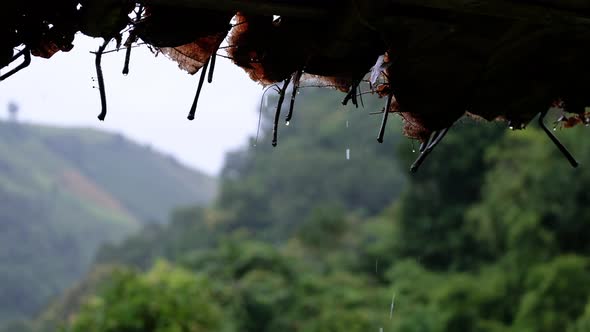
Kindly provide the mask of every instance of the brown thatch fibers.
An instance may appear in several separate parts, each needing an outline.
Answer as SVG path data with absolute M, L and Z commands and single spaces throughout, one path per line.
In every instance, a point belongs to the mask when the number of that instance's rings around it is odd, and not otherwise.
M 235 63 L 246 71 L 252 79 L 264 85 L 280 82 L 291 76 L 296 71 L 303 67 L 303 50 L 294 38 L 297 36 L 296 26 L 288 24 L 289 19 L 282 19 L 278 21 L 274 21 L 272 16 L 247 15 L 239 12 L 235 18 L 236 24 L 230 35 L 228 53 Z
M 216 52 L 219 46 L 225 37 L 225 33 L 218 33 L 218 34 L 200 38 L 193 42 L 188 44 L 176 47 L 168 47 L 160 48 L 160 51 L 171 59 L 177 62 L 180 68 L 186 71 L 191 75 L 196 73 L 201 68 L 214 52 Z

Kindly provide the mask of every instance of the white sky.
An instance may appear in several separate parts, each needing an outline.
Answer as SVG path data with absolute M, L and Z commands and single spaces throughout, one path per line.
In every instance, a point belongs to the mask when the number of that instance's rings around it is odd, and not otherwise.
M 64 126 L 79 126 L 92 127 L 120 133 L 143 144 L 148 144 L 165 153 L 171 154 L 187 165 L 212 174 L 217 174 L 222 166 L 225 153 L 245 144 L 247 137 L 255 133 L 258 119 L 257 110 L 263 87 L 251 81 L 243 71 L 224 58 L 218 57 L 213 84 L 204 83 L 195 119 L 192 123 L 186 119 L 195 94 L 200 72 L 192 76 L 179 69 L 174 62 L 161 55 L 156 58 L 145 46 L 132 50 L 130 74 L 126 77 L 121 74 L 125 51 L 103 55 L 103 70 L 107 92 L 108 114 L 104 123 L 96 119 L 101 110 L 99 92 L 91 78 L 96 76 L 93 55 L 88 52 L 96 50 L 102 42 L 78 35 L 73 50 L 68 53 L 58 53 L 48 60 L 33 57 L 32 65 L 0 84 L 0 117 L 6 117 L 6 105 L 12 100 L 20 105 L 19 119 L 23 121 Z

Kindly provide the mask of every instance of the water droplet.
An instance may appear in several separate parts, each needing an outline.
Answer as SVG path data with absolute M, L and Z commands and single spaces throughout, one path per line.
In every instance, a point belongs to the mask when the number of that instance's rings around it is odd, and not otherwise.
M 514 127 L 513 126 L 509 126 L 510 131 L 511 130 L 514 130 Z
M 417 151 L 414 149 L 412 149 L 412 152 L 415 153 Z
M 347 119 L 346 124 L 346 128 L 349 128 L 349 122 Z
M 553 131 L 556 131 L 557 129 L 558 128 L 553 128 Z
M 347 148 L 346 151 L 346 160 L 350 160 L 350 148 Z
M 390 308 L 390 319 L 392 319 L 393 315 L 393 313 L 395 305 L 395 294 L 393 294 Z
M 287 121 L 286 124 L 286 126 L 289 126 L 290 125 L 290 121 Z
M 123 73 L 124 76 L 128 76 L 128 73 Z

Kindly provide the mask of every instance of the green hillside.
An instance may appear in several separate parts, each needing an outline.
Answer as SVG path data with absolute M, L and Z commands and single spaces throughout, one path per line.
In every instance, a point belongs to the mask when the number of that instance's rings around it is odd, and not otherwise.
M 171 209 L 179 205 L 204 204 L 211 202 L 216 195 L 216 183 L 214 179 L 201 173 L 185 167 L 177 162 L 173 157 L 161 155 L 148 146 L 141 146 L 117 134 L 106 134 L 92 129 L 74 129 L 68 130 L 46 127 L 30 127 L 31 132 L 42 140 L 45 146 L 80 170 L 83 174 L 97 183 L 125 206 L 134 215 L 146 222 L 166 220 Z
M 555 132 L 584 166 L 573 170 L 559 151 L 534 123 L 524 131 L 509 131 L 501 124 L 484 124 L 466 120 L 456 124 L 416 175 L 403 170 L 417 157 L 408 141 L 389 135 L 391 146 L 385 152 L 375 143 L 367 143 L 364 153 L 360 144 L 367 137 L 374 140 L 370 124 L 355 116 L 366 111 L 339 111 L 322 106 L 328 98 L 312 95 L 300 101 L 297 116 L 288 130 L 282 125 L 278 151 L 266 148 L 269 138 L 264 129 L 257 148 L 247 147 L 228 156 L 217 203 L 207 208 L 186 208 L 176 211 L 167 225 L 152 225 L 119 245 L 102 250 L 98 261 L 128 265 L 108 275 L 95 273 L 53 305 L 37 321 L 5 331 L 55 331 L 55 325 L 64 325 L 67 332 L 171 331 L 402 332 L 446 332 L 469 331 L 496 332 L 590 332 L 590 216 L 588 186 L 590 182 L 590 142 L 586 126 Z M 363 156 L 358 160 L 344 161 L 343 148 L 347 146 Z
M 139 229 L 142 223 L 162 220 L 175 206 L 191 204 L 202 205 L 211 201 L 215 195 L 216 187 L 214 179 L 180 165 L 171 158 L 134 143 L 120 136 L 87 129 L 64 129 L 0 122 L 0 244 L 0 322 L 34 313 L 50 299 L 77 280 L 85 273 L 99 246 L 108 242 L 117 242 Z

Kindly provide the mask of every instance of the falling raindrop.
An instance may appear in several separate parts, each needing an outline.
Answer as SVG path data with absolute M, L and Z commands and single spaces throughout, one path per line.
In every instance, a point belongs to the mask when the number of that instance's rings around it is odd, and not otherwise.
M 286 124 L 286 126 L 289 126 L 290 125 L 290 121 L 287 121 Z
M 509 126 L 510 131 L 511 130 L 514 130 L 514 127 L 513 126 Z
M 395 294 L 393 294 L 390 308 L 390 319 L 392 319 L 393 315 L 394 308 L 395 304 Z
M 347 148 L 346 151 L 346 160 L 350 160 L 350 148 Z
M 412 152 L 415 153 L 417 151 L 414 149 L 412 149 Z
M 347 119 L 346 124 L 346 128 L 349 128 L 349 122 Z
M 553 131 L 556 131 L 558 129 L 555 127 L 554 126 Z

